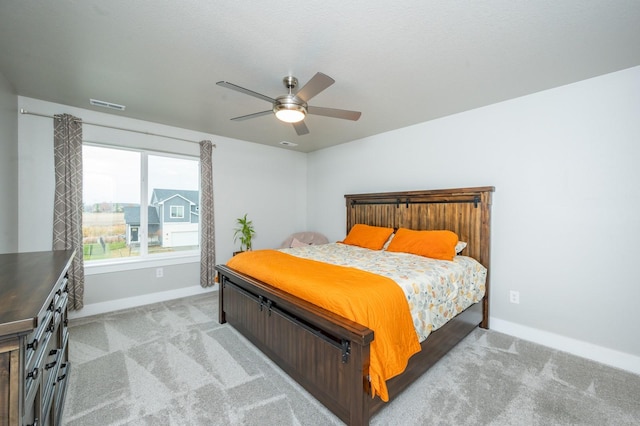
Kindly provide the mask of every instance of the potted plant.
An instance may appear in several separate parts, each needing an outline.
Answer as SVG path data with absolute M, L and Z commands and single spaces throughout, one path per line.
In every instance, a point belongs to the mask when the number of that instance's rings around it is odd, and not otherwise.
M 253 226 L 252 221 L 247 218 L 247 213 L 241 218 L 237 218 L 236 222 L 237 226 L 234 231 L 234 243 L 238 240 L 240 240 L 240 252 L 245 251 L 250 251 L 252 248 L 252 239 L 255 234 L 255 230 Z M 233 253 L 237 254 L 238 252 Z

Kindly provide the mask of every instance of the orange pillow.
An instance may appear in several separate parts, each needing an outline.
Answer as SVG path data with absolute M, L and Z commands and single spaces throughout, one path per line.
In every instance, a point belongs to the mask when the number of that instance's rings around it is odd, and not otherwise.
M 380 250 L 393 232 L 393 228 L 389 228 L 365 225 L 363 224 L 356 224 L 351 229 L 348 235 L 342 243 L 357 246 L 374 250 Z
M 452 261 L 456 253 L 455 248 L 458 241 L 458 236 L 453 232 L 445 230 L 423 231 L 417 231 L 404 228 L 399 228 L 386 251 L 393 252 L 402 252 L 419 255 L 431 258 Z

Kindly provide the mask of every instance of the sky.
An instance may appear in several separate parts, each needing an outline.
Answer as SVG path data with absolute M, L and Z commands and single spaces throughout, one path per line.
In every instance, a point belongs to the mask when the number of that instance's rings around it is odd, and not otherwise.
M 148 159 L 149 181 L 148 195 L 150 199 L 153 188 L 193 190 L 199 190 L 199 162 L 197 158 L 190 159 L 183 157 L 177 157 L 152 154 L 147 155 L 140 152 L 84 145 L 83 150 L 83 204 L 92 204 L 105 202 L 112 203 L 131 203 L 140 204 L 140 178 L 141 162 L 146 155 Z

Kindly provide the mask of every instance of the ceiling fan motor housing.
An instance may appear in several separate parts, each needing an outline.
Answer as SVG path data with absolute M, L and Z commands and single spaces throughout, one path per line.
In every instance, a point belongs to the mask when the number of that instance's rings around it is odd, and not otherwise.
M 290 76 L 285 76 L 283 79 L 283 83 L 284 85 L 289 91 L 291 94 L 291 90 L 298 86 L 298 80 L 296 77 Z

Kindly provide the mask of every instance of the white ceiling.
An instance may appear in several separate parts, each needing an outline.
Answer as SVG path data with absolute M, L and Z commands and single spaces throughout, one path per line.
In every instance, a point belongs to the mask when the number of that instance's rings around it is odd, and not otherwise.
M 284 140 L 299 144 L 293 149 L 308 152 L 631 67 L 640 65 L 640 0 L 413 0 L 409 1 L 353 0 L 291 1 L 279 0 L 229 1 L 194 0 L 182 1 L 81 0 L 0 0 L 0 71 L 20 95 L 82 108 L 112 112 L 88 105 L 90 98 L 126 105 L 126 110 L 115 114 L 275 146 Z M 291 125 L 281 123 L 271 115 L 234 123 L 230 118 L 269 109 L 270 103 L 216 85 L 216 81 L 225 80 L 271 97 L 286 93 L 281 79 L 291 73 L 303 84 L 319 71 L 333 77 L 337 82 L 311 100 L 310 105 L 363 111 L 358 122 L 315 116 L 306 117 L 309 135 L 297 136 Z

